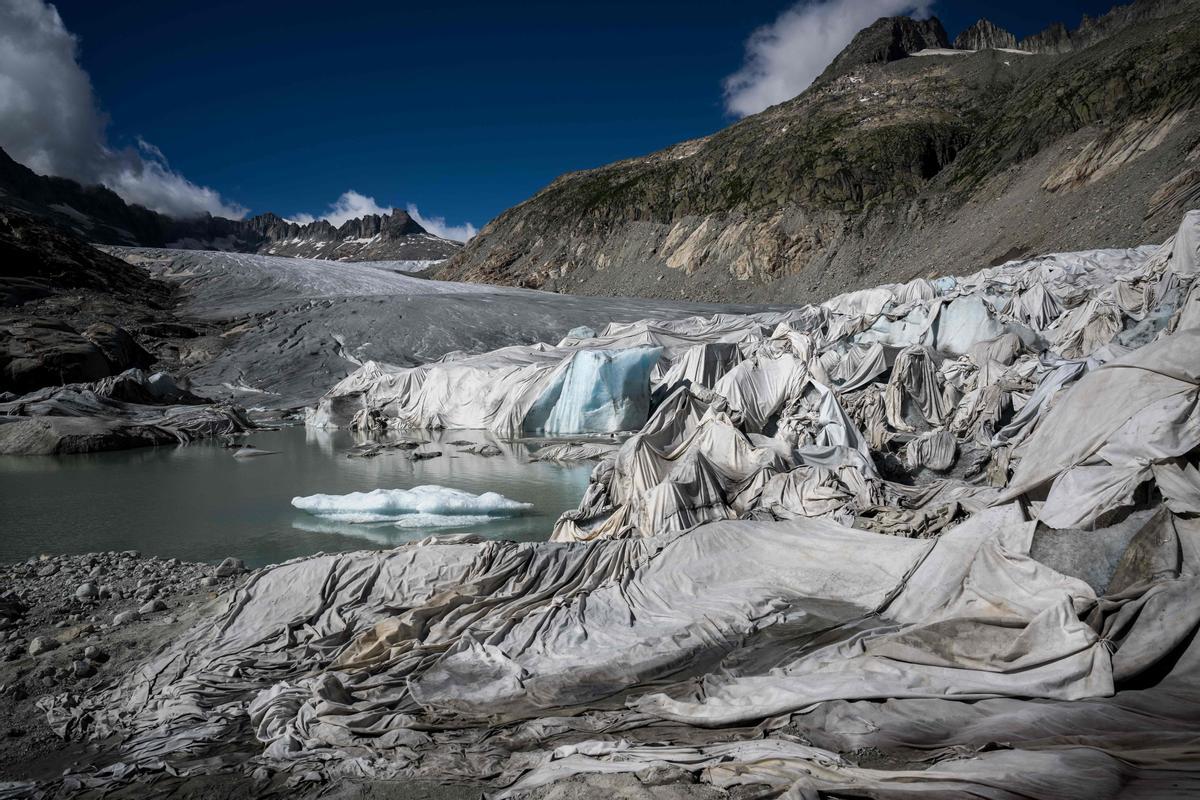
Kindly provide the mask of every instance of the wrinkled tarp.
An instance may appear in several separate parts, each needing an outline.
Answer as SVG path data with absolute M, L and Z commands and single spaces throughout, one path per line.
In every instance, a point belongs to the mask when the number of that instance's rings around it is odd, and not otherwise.
M 242 432 L 256 427 L 241 408 L 223 403 L 214 404 L 181 388 L 165 373 L 147 374 L 137 368 L 98 381 L 44 388 L 0 404 L 0 454 L 29 455 L 76 453 L 152 445 L 186 443 L 199 439 Z
M 651 399 L 644 425 L 599 460 L 579 508 L 562 516 L 550 542 L 520 544 L 450 536 L 381 552 L 313 556 L 255 572 L 216 618 L 196 626 L 106 693 L 43 702 L 61 734 L 119 742 L 100 768 L 68 778 L 99 789 L 141 775 L 202 771 L 222 757 L 239 768 L 289 772 L 306 780 L 361 776 L 483 781 L 509 795 L 572 775 L 674 765 L 717 787 L 759 783 L 787 796 L 1100 798 L 1200 795 L 1200 547 L 1195 289 L 1200 213 L 1192 212 L 1163 247 L 1061 254 L 989 268 L 971 276 L 865 290 L 791 313 L 612 326 L 598 336 L 439 362 L 405 371 L 366 367 L 323 399 L 313 423 L 348 415 L 380 428 L 457 423 L 517 432 L 545 390 L 585 348 L 602 361 L 634 347 L 660 351 L 643 390 Z

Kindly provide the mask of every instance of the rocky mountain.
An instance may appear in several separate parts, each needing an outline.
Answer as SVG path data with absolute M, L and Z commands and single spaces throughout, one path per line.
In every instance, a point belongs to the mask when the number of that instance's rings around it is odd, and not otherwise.
M 1189 0 L 1158 0 L 1149 2 L 1137 2 L 1122 6 L 1116 6 L 1103 16 L 1096 18 L 1084 15 L 1079 26 L 1073 31 L 1060 21 L 1054 22 L 1041 31 L 1018 41 L 1012 33 L 985 19 L 981 19 L 958 35 L 954 41 L 954 48 L 962 50 L 1003 49 L 1016 49 L 1037 54 L 1062 54 L 1087 47 L 1130 25 L 1186 11 L 1190 4 Z
M 271 213 L 262 214 L 230 226 L 222 225 L 217 230 L 205 229 L 195 231 L 179 222 L 173 230 L 174 237 L 162 245 L 168 248 L 218 250 L 295 257 L 348 261 L 440 261 L 454 255 L 462 244 L 431 235 L 402 209 L 393 209 L 391 214 L 365 216 L 350 220 L 337 227 L 323 219 L 304 224 L 287 220 Z
M 179 369 L 206 361 L 225 344 L 220 336 L 206 336 L 208 324 L 179 320 L 173 311 L 177 298 L 174 288 L 127 262 L 100 251 L 60 227 L 18 209 L 0 206 L 0 402 L 10 399 L 9 393 L 19 394 L 63 383 L 100 380 L 131 368 Z
M 946 48 L 950 46 L 946 33 L 941 23 L 936 17 L 925 20 L 914 20 L 907 17 L 893 17 L 880 19 L 857 34 L 847 46 L 830 64 L 817 80 L 821 82 L 845 74 L 855 68 L 869 64 L 892 62 L 929 48 Z
M 954 48 L 962 50 L 1000 49 L 1013 49 L 1017 47 L 1016 37 L 1010 32 L 998 26 L 986 19 L 981 19 L 959 34 L 955 39 L 953 44 Z
M 346 261 L 385 260 L 430 262 L 444 260 L 457 252 L 462 244 L 431 235 L 402 209 L 393 209 L 392 214 L 363 216 L 336 227 L 324 220 L 299 225 L 269 212 L 243 221 L 207 216 L 179 220 L 125 202 L 113 192 L 101 186 L 83 186 L 72 180 L 39 175 L 18 163 L 0 149 L 0 207 L 27 212 L 94 243 L 230 251 Z
M 964 272 L 1029 253 L 1160 240 L 1170 233 L 1182 210 L 1200 194 L 1200 54 L 1195 42 L 1200 3 L 1143 0 L 1086 23 L 1070 41 L 1091 43 L 1064 53 L 1017 54 L 995 49 L 946 50 L 939 26 L 884 19 L 863 31 L 815 84 L 797 97 L 712 134 L 649 155 L 562 176 L 532 198 L 500 215 L 437 272 L 441 277 L 534 287 L 566 292 L 776 302 L 817 300 L 844 290 L 928 274 L 935 252 L 941 265 L 959 263 Z M 1002 33 L 979 23 L 962 44 L 1008 43 Z M 940 45 L 907 56 L 919 33 Z

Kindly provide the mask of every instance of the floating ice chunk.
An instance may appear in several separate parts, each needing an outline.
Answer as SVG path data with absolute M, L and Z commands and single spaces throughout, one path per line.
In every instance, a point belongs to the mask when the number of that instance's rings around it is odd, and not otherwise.
M 392 523 L 403 528 L 438 527 L 455 527 L 484 523 L 497 518 L 515 516 L 533 507 L 531 503 L 516 501 L 494 492 L 487 492 L 477 495 L 455 489 L 434 485 L 425 485 L 406 489 L 378 489 L 368 492 L 355 492 L 343 495 L 318 494 L 294 497 L 291 502 L 294 507 L 327 520 L 356 524 Z
M 252 446 L 245 446 L 236 450 L 232 455 L 236 458 L 243 459 L 269 455 L 278 454 L 278 451 L 272 451 L 259 448 Z
M 661 357 L 662 347 L 636 347 L 622 350 L 585 349 L 576 352 L 526 414 L 524 425 L 525 431 L 559 435 L 590 433 L 603 433 L 640 429 L 649 416 L 651 373 Z

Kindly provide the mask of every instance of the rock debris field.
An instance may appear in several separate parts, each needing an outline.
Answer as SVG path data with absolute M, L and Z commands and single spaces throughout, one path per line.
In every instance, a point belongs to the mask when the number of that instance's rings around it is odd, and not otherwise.
M 0 565 L 0 718 L 7 725 L 0 733 L 0 781 L 27 777 L 30 764 L 39 765 L 63 747 L 62 739 L 46 724 L 44 712 L 36 706 L 39 699 L 57 691 L 77 695 L 108 686 L 157 647 L 198 618 L 199 610 L 236 582 L 246 570 L 233 558 L 216 566 L 143 556 L 134 551 L 78 555 L 40 556 L 21 563 Z

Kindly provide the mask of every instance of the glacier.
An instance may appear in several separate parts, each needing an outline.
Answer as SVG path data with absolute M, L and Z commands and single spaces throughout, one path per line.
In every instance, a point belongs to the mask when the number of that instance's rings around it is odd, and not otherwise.
M 549 442 L 548 457 L 578 452 L 599 459 L 577 508 L 562 514 L 546 542 L 516 542 L 443 534 L 389 550 L 320 554 L 254 572 L 231 595 L 223 613 L 195 625 L 118 683 L 82 699 L 63 693 L 42 703 L 55 724 L 93 738 L 119 733 L 122 774 L 82 773 L 70 777 L 102 788 L 137 770 L 194 770 L 197 757 L 221 754 L 248 728 L 246 767 L 286 779 L 485 780 L 499 797 L 554 797 L 537 788 L 583 773 L 691 772 L 697 795 L 741 784 L 766 784 L 772 797 L 1031 797 L 1082 800 L 1197 794 L 1196 741 L 1200 695 L 1200 212 L 1191 212 L 1162 247 L 1057 254 L 994 266 L 950 280 L 924 278 L 858 291 L 790 311 L 611 324 L 596 336 L 519 346 L 408 367 L 367 364 L 330 391 L 309 423 L 376 429 L 480 427 L 504 436 L 632 425 L 632 436 Z M 295 499 L 309 513 L 385 520 L 519 513 L 507 498 L 419 487 Z M 873 751 L 909 764 L 859 763 Z

